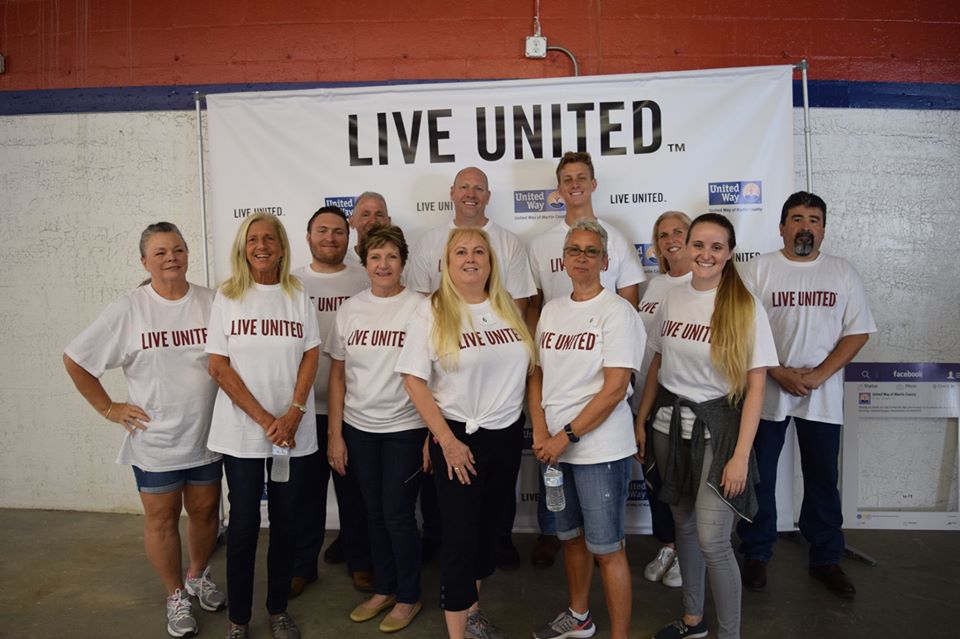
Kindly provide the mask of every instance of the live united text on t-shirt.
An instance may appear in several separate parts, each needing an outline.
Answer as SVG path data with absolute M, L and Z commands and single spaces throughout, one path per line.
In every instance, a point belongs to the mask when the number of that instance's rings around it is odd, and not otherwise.
M 283 415 L 291 406 L 299 367 L 305 352 L 320 345 L 316 313 L 308 295 L 300 289 L 291 297 L 278 285 L 254 284 L 240 300 L 229 299 L 218 292 L 212 306 L 206 351 L 229 358 L 231 366 L 263 408 L 275 417 Z M 213 450 L 237 457 L 256 458 L 270 456 L 272 446 L 264 430 L 243 411 L 220 389 L 217 394 L 208 446 Z M 296 436 L 296 446 L 289 452 L 293 456 L 302 456 L 317 451 L 317 444 L 314 411 L 314 393 L 311 387 L 306 404 L 307 411 L 302 417 Z
M 369 278 L 366 272 L 357 262 L 347 261 L 344 269 L 335 273 L 322 273 L 314 271 L 309 265 L 295 270 L 292 274 L 300 279 L 315 308 L 316 312 L 321 340 L 326 343 L 334 323 L 337 312 L 343 302 L 369 286 Z M 327 415 L 328 410 L 327 399 L 330 364 L 330 355 L 323 351 L 320 355 L 314 386 L 315 405 L 317 414 Z M 347 255 L 356 254 L 352 246 L 348 250 Z
M 125 434 L 116 463 L 135 465 L 143 470 L 157 472 L 196 467 L 219 459 L 219 455 L 207 449 L 207 440 L 217 387 L 207 372 L 207 356 L 204 349 L 214 291 L 191 284 L 186 295 L 178 300 L 166 300 L 148 283 L 108 306 L 99 317 L 67 346 L 64 353 L 98 379 L 109 369 L 122 368 L 127 386 L 128 402 L 141 408 L 150 418 L 146 429 Z
M 614 292 L 605 289 L 593 299 L 575 302 L 569 296 L 552 300 L 542 309 L 536 337 L 543 376 L 543 406 L 550 435 L 556 434 L 579 415 L 583 409 L 603 388 L 605 368 L 622 368 L 634 371 L 640 366 L 646 341 L 639 318 L 629 303 Z M 636 453 L 632 413 L 626 401 L 632 391 L 628 391 L 601 425 L 581 436 L 580 441 L 569 445 L 559 460 L 573 464 L 593 464 L 618 460 Z
M 408 326 L 405 343 L 396 367 L 397 372 L 415 376 L 426 381 L 443 416 L 448 419 L 467 423 L 468 431 L 474 427 L 495 430 L 511 426 L 520 416 L 526 383 L 529 354 L 519 334 L 494 312 L 489 301 L 467 305 L 470 321 L 464 321 L 459 344 L 459 363 L 451 370 L 446 370 L 438 357 L 432 338 L 433 316 L 430 297 L 419 303 Z
M 325 349 L 333 359 L 344 361 L 346 389 L 343 418 L 346 423 L 361 430 L 380 433 L 395 432 L 425 427 L 403 386 L 401 375 L 394 370 L 405 341 L 408 322 L 424 297 L 410 288 L 390 297 L 376 297 L 368 288 L 344 302 L 338 312 Z

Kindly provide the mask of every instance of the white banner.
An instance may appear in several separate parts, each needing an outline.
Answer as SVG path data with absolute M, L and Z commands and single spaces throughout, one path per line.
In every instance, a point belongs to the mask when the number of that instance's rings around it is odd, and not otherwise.
M 528 240 L 566 214 L 556 191 L 556 161 L 568 149 L 592 153 L 598 186 L 593 199 L 596 214 L 619 227 L 636 246 L 647 270 L 657 271 L 651 245 L 652 223 L 664 210 L 682 210 L 693 216 L 709 211 L 727 214 L 738 229 L 737 261 L 778 248 L 779 206 L 793 190 L 792 66 L 765 67 L 573 78 L 381 86 L 207 95 L 211 161 L 210 180 L 215 279 L 221 282 L 229 268 L 228 251 L 242 218 L 259 210 L 274 212 L 284 221 L 293 243 L 292 267 L 308 263 L 310 256 L 304 237 L 307 219 L 319 207 L 333 203 L 350 212 L 356 195 L 368 189 L 385 195 L 392 218 L 413 241 L 421 230 L 453 219 L 449 189 L 457 170 L 475 164 L 488 174 L 491 197 L 486 216 Z M 535 503 L 526 498 L 536 486 L 520 485 L 517 529 L 536 530 Z M 631 532 L 649 529 L 648 508 L 630 508 Z

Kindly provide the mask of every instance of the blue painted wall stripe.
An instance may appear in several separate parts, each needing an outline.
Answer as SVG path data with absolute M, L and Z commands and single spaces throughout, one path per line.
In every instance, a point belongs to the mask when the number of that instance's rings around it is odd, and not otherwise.
M 303 89 L 447 82 L 452 80 L 410 81 L 387 82 L 281 83 L 229 84 L 66 89 L 0 92 L 0 115 L 189 110 L 195 109 L 194 94 Z M 810 107 L 911 109 L 930 110 L 960 110 L 960 84 L 899 83 L 834 81 L 809 81 Z M 802 106 L 801 80 L 794 80 L 794 106 Z

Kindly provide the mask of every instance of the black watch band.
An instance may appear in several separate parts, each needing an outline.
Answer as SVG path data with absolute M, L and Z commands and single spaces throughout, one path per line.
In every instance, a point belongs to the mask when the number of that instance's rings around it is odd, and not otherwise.
M 580 441 L 580 437 L 574 434 L 571 424 L 566 424 L 563 429 L 568 438 L 571 443 L 575 443 Z

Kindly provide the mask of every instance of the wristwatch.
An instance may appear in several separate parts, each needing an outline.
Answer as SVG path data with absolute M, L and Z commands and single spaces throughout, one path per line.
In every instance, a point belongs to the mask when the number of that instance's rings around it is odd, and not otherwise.
M 571 443 L 575 443 L 580 441 L 580 437 L 574 434 L 571 424 L 566 424 L 563 429 L 568 438 Z
M 307 411 L 306 406 L 302 404 L 296 402 L 292 402 L 291 406 L 297 408 L 300 412 L 305 414 Z

